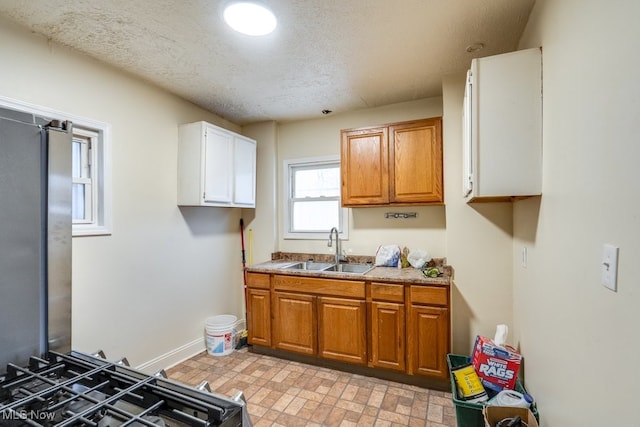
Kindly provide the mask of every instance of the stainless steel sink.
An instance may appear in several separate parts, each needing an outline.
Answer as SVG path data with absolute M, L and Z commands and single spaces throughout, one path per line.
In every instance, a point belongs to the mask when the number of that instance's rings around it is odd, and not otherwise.
M 333 271 L 334 272 L 348 273 L 359 274 L 365 274 L 375 267 L 371 264 L 349 263 L 344 264 L 335 264 L 323 270 L 329 272 Z
M 295 270 L 302 270 L 321 271 L 333 266 L 333 263 L 329 263 L 309 261 L 304 261 L 302 262 L 298 262 L 282 267 L 282 269 Z
M 373 264 L 353 263 L 349 263 L 339 264 L 319 262 L 309 261 L 305 261 L 303 262 L 297 262 L 280 267 L 281 269 L 288 270 L 294 270 L 298 271 L 305 270 L 310 271 L 333 272 L 356 274 L 364 274 L 374 268 Z

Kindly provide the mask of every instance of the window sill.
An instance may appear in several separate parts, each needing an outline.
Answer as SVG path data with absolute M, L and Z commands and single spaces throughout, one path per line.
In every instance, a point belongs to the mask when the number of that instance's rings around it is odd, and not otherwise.
M 105 226 L 87 225 L 73 225 L 72 230 L 72 236 L 75 237 L 92 236 L 96 236 L 111 235 L 112 233 L 110 229 Z

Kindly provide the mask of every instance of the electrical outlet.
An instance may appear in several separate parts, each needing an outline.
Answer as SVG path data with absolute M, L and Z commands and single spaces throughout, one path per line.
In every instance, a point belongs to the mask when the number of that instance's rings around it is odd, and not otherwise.
M 615 292 L 617 292 L 617 276 L 618 258 L 619 248 L 609 244 L 605 244 L 603 254 L 601 269 L 602 274 L 601 279 L 602 285 Z

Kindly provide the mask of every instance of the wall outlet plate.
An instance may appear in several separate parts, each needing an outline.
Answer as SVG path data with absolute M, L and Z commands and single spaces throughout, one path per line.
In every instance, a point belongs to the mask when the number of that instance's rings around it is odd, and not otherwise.
M 615 292 L 617 292 L 617 278 L 618 258 L 619 248 L 609 244 L 605 244 L 604 247 L 601 269 L 601 281 L 602 285 Z

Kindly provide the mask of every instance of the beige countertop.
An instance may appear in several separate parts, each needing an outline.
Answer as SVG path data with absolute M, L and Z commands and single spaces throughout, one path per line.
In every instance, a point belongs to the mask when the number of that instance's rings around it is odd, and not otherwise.
M 246 271 L 250 272 L 312 277 L 332 278 L 344 280 L 374 281 L 426 285 L 449 286 L 451 282 L 452 270 L 451 266 L 446 265 L 446 258 L 434 259 L 428 263 L 429 267 L 438 267 L 442 275 L 435 278 L 428 278 L 423 275 L 422 270 L 411 267 L 406 268 L 384 267 L 376 267 L 364 274 L 359 274 L 336 272 L 329 272 L 305 270 L 290 270 L 282 268 L 297 261 L 306 261 L 312 259 L 318 262 L 333 262 L 333 256 L 327 255 L 286 253 L 279 252 L 272 254 L 272 260 L 246 267 Z M 374 257 L 354 256 L 349 256 L 346 262 L 365 263 L 374 261 Z

